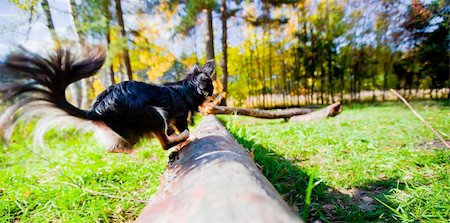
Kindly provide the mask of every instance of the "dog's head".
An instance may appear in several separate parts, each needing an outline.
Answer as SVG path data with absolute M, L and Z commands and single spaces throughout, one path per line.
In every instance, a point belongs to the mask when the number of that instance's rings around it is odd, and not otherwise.
M 197 88 L 197 92 L 202 95 L 207 96 L 211 96 L 213 92 L 212 75 L 214 74 L 215 70 L 215 64 L 214 60 L 208 60 L 202 68 L 200 68 L 196 65 L 188 72 L 188 76 L 187 78 L 191 79 L 196 86 Z

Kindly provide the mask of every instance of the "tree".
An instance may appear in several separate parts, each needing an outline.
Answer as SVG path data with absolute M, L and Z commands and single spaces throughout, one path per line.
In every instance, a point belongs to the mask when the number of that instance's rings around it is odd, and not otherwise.
M 216 1 L 212 0 L 183 1 L 181 0 L 177 2 L 184 4 L 184 8 L 186 15 L 182 17 L 180 24 L 178 24 L 177 29 L 180 33 L 184 34 L 188 34 L 190 30 L 194 28 L 196 24 L 196 18 L 198 14 L 203 13 L 205 17 L 205 23 L 207 34 L 205 40 L 206 60 L 214 60 L 215 56 L 214 49 L 214 37 L 213 22 L 212 11 L 216 8 L 217 4 Z M 214 74 L 213 79 L 217 79 L 216 74 Z
M 120 29 L 121 36 L 126 39 L 126 35 L 125 24 L 124 24 L 122 8 L 121 4 L 121 0 L 115 0 L 116 13 L 117 19 Z M 127 43 L 126 45 L 123 49 L 123 57 L 124 63 L 126 70 L 126 75 L 127 73 L 128 80 L 133 80 L 131 65 Z
M 221 7 L 222 37 L 222 52 L 223 56 L 222 61 L 222 82 L 223 90 L 224 92 L 228 92 L 228 56 L 227 47 L 228 49 L 227 40 L 227 21 L 228 17 L 227 12 L 226 0 L 221 0 Z M 221 103 L 221 105 L 226 105 L 226 97 L 224 97 Z
M 110 27 L 111 15 L 109 7 L 110 7 L 110 1 L 108 0 L 103 0 L 103 11 L 106 19 L 105 22 L 105 28 L 106 32 L 105 33 L 105 37 L 107 44 L 108 50 L 111 46 L 111 29 Z M 114 70 L 112 63 L 109 67 L 109 77 L 111 84 L 115 84 L 114 71 Z
M 41 5 L 43 9 L 46 19 L 46 24 L 49 29 L 51 35 L 54 42 L 58 42 L 60 41 L 55 30 L 55 28 L 54 24 L 52 20 L 52 14 L 51 16 L 50 6 L 48 0 L 42 0 Z

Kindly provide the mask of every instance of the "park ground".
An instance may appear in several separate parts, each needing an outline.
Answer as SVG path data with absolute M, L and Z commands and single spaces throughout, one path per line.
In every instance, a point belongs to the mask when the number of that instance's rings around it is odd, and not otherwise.
M 308 221 L 335 222 L 395 222 L 402 221 L 447 222 L 450 217 L 450 150 L 441 145 L 435 135 L 402 104 L 397 102 L 345 105 L 343 113 L 337 117 L 308 123 L 287 123 L 282 120 L 264 120 L 234 116 L 218 116 L 239 142 L 250 151 L 266 176 L 296 213 Z M 34 146 L 30 135 L 33 125 L 21 125 L 8 148 L 5 144 L 0 151 L 0 222 L 128 222 L 136 218 L 149 198 L 156 190 L 168 159 L 168 152 L 163 151 L 155 140 L 141 143 L 139 151 L 132 155 L 109 154 L 96 144 L 91 135 L 74 131 L 51 132 L 46 135 L 46 148 Z M 450 138 L 450 108 L 446 102 L 426 100 L 411 103 L 419 113 L 446 138 Z

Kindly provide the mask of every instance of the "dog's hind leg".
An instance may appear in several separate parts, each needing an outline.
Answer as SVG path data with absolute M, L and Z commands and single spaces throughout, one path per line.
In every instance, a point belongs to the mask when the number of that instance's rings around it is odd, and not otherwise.
M 157 112 L 159 115 L 152 120 L 153 121 L 152 125 L 154 130 L 152 132 L 154 136 L 158 139 L 162 146 L 164 150 L 167 150 L 183 141 L 185 141 L 189 136 L 189 130 L 185 129 L 178 129 L 180 130 L 184 130 L 179 134 L 177 135 L 173 130 L 169 131 L 169 127 L 163 110 L 157 107 L 153 107 Z M 168 137 L 168 132 L 173 133 L 169 136 Z

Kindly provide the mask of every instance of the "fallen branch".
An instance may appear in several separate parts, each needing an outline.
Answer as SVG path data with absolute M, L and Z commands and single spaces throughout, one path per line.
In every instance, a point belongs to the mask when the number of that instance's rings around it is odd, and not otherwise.
M 298 108 L 286 109 L 277 111 L 273 111 L 254 109 L 239 108 L 223 106 L 220 106 L 212 104 L 208 104 L 202 107 L 202 112 L 209 114 L 234 114 L 259 118 L 269 119 L 288 118 L 297 115 L 301 115 L 310 113 L 315 110 L 308 108 Z
M 301 222 L 300 218 L 295 215 L 270 183 L 261 173 L 250 156 L 247 150 L 237 143 L 220 122 L 214 116 L 210 115 L 205 117 L 191 136 L 192 141 L 179 152 L 179 159 L 169 164 L 161 180 L 161 185 L 139 217 L 135 222 L 198 222 L 202 223 L 219 222 Z
M 290 118 L 295 117 L 300 120 L 297 116 L 301 116 L 311 114 L 304 119 L 308 119 L 315 120 L 313 119 L 323 118 L 324 115 L 327 115 L 324 117 L 330 117 L 334 116 L 338 114 L 342 111 L 342 107 L 340 103 L 335 103 L 327 107 L 322 110 L 316 111 L 310 108 L 296 108 L 274 111 L 254 109 L 238 108 L 223 106 L 219 106 L 212 103 L 209 103 L 204 105 L 201 109 L 202 113 L 211 114 L 234 114 L 247 116 L 266 119 L 280 119 L 278 118 L 286 119 Z
M 398 98 L 404 102 L 407 106 L 415 115 L 417 117 L 429 128 L 433 131 L 433 133 L 437 135 L 439 139 L 443 142 L 446 147 L 450 149 L 450 146 L 446 140 L 442 137 L 440 133 L 433 128 L 429 123 L 420 116 L 414 108 L 410 105 L 406 99 L 401 96 L 398 92 L 393 89 L 390 90 L 397 96 Z

